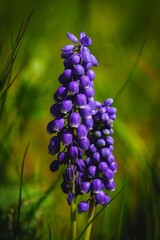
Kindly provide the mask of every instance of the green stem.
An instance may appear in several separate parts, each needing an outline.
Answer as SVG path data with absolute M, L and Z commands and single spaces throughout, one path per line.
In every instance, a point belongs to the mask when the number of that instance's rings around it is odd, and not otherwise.
M 90 237 L 92 225 L 92 220 L 94 216 L 95 207 L 95 203 L 94 198 L 92 200 L 91 198 L 89 212 L 88 213 L 87 226 L 88 226 L 85 232 L 84 239 L 85 240 L 90 240 Z
M 76 240 L 76 198 L 74 198 L 73 202 L 72 200 L 71 209 L 71 234 L 72 238 L 70 239 L 75 240 Z

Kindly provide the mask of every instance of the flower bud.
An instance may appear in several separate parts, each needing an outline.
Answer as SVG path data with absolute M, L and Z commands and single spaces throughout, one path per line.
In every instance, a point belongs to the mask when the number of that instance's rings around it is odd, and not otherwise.
M 101 180 L 99 179 L 94 179 L 91 184 L 91 188 L 93 193 L 97 193 L 102 190 L 103 185 L 102 184 Z
M 84 73 L 84 69 L 82 65 L 80 64 L 78 64 L 74 66 L 73 70 L 74 74 L 80 76 L 78 75 L 83 75 Z
M 76 36 L 71 33 L 69 32 L 68 31 L 67 36 L 72 42 L 77 43 L 78 43 L 78 39 L 75 37 Z
M 57 171 L 59 168 L 59 164 L 58 160 L 54 160 L 50 165 L 50 170 L 53 172 Z
M 84 194 L 88 193 L 90 190 L 90 184 L 91 186 L 90 182 L 86 181 L 84 183 L 83 181 L 80 187 L 80 192 Z
M 75 102 L 76 100 L 76 105 L 80 108 L 84 108 L 87 103 L 87 100 L 85 95 L 81 93 L 79 94 L 77 94 L 76 98 Z
M 94 178 L 96 176 L 97 170 L 96 166 L 92 165 L 88 167 L 87 173 L 89 178 Z
M 69 191 L 67 198 L 68 205 L 72 205 L 71 204 L 74 198 L 74 194 L 70 192 Z
M 69 125 L 74 128 L 76 128 L 80 125 L 80 121 L 81 121 L 79 113 L 75 112 L 72 112 L 69 116 Z
M 79 91 L 79 85 L 77 81 L 71 81 L 68 86 L 68 92 L 73 95 L 78 93 Z
M 85 164 L 83 160 L 82 159 L 78 159 L 76 162 L 76 165 L 77 171 L 85 171 Z
M 62 143 L 62 144 L 67 146 L 71 144 L 73 139 L 73 135 L 72 132 L 71 132 L 67 130 L 63 132 L 61 137 Z
M 107 163 L 102 161 L 102 163 L 101 161 L 98 165 L 98 171 L 103 174 L 106 173 L 107 169 L 108 171 L 108 167 Z
M 83 124 L 81 124 L 77 127 L 76 132 L 76 133 L 79 139 L 85 139 L 87 137 L 88 133 L 88 131 L 85 125 Z
M 75 46 L 71 44 L 69 45 L 67 45 L 60 49 L 63 51 L 68 51 L 66 52 L 70 51 L 74 51 Z
M 86 74 L 90 79 L 91 81 L 94 80 L 95 76 L 95 74 L 93 70 L 89 69 L 86 73 Z
M 84 201 L 83 201 L 79 203 L 77 207 L 77 209 L 78 213 L 82 213 L 88 211 L 89 207 L 89 206 L 88 202 Z

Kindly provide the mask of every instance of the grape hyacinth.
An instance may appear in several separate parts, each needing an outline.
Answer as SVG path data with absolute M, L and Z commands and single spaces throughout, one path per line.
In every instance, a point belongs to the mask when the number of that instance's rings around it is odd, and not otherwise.
M 92 55 L 88 47 L 92 44 L 92 39 L 83 32 L 80 35 L 80 40 L 70 32 L 66 35 L 73 43 L 63 47 L 61 55 L 65 69 L 58 79 L 60 85 L 54 95 L 54 102 L 50 109 L 50 112 L 54 119 L 49 122 L 47 126 L 47 130 L 49 134 L 53 134 L 48 147 L 49 153 L 54 156 L 54 160 L 50 166 L 50 170 L 54 172 L 58 170 L 62 165 L 65 165 L 65 170 L 63 174 L 63 180 L 61 184 L 62 191 L 67 195 L 68 204 L 71 205 L 74 199 L 79 195 L 86 195 L 86 199 L 80 202 L 77 207 L 78 214 L 89 210 L 91 200 L 94 204 L 94 206 L 106 205 L 110 202 L 109 191 L 115 191 L 115 186 L 114 175 L 117 169 L 117 164 L 113 154 L 114 146 L 113 148 L 114 140 L 112 136 L 113 132 L 113 123 L 116 117 L 116 108 L 111 106 L 113 103 L 113 99 L 109 98 L 105 100 L 103 104 L 94 99 L 94 85 L 95 73 L 91 68 L 94 66 L 98 66 L 98 62 L 95 56 Z

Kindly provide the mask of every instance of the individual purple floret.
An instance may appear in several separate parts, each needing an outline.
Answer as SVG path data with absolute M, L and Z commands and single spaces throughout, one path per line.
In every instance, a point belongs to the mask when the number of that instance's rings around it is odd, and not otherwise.
M 115 187 L 114 175 L 117 169 L 117 165 L 113 154 L 114 146 L 113 148 L 114 140 L 112 136 L 113 132 L 113 123 L 116 116 L 116 108 L 111 106 L 114 101 L 110 98 L 106 99 L 103 104 L 95 100 L 94 97 L 95 92 L 94 87 L 95 72 L 91 69 L 94 66 L 98 66 L 98 62 L 95 56 L 90 51 L 88 47 L 92 44 L 92 39 L 85 34 L 85 32 L 80 32 L 80 40 L 73 33 L 68 33 L 67 36 L 72 43 L 61 48 L 61 56 L 63 60 L 64 69 L 58 78 L 60 84 L 53 96 L 54 98 L 54 102 L 50 109 L 51 116 L 54 118 L 48 123 L 47 128 L 48 133 L 53 135 L 49 143 L 48 149 L 50 154 L 54 155 L 54 159 L 50 165 L 50 170 L 54 172 L 58 171 L 61 165 L 65 165 L 63 176 L 63 180 L 61 184 L 62 191 L 67 195 L 67 201 L 70 206 L 73 200 L 79 195 L 87 196 L 87 198 L 78 204 L 77 209 L 78 213 L 82 213 L 88 211 L 90 202 L 92 199 L 96 206 L 109 204 L 110 198 L 108 195 L 108 191 L 113 191 Z

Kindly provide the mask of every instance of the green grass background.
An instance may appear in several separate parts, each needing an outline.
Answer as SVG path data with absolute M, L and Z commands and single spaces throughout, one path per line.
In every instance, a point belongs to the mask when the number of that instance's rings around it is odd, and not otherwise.
M 115 97 L 115 106 L 118 112 L 114 127 L 115 151 L 116 160 L 119 166 L 116 176 L 116 191 L 110 195 L 115 195 L 124 185 L 127 180 L 127 185 L 123 191 L 94 221 L 91 240 L 101 239 L 106 240 L 160 240 L 160 193 L 159 189 L 160 181 L 160 120 L 160 2 L 156 0 L 120 0 L 92 0 L 68 0 L 64 1 L 52 0 L 40 1 L 1 0 L 0 5 L 0 93 L 0 227 L 0 240 L 13 239 L 36 239 L 70 240 L 70 223 L 69 208 L 66 202 L 66 196 L 61 191 L 60 186 L 62 170 L 54 174 L 49 171 L 50 162 L 54 159 L 48 153 L 47 147 L 50 136 L 46 134 L 46 125 L 51 118 L 48 110 L 53 102 L 53 95 L 58 85 L 58 76 L 63 72 L 63 65 L 60 57 L 61 47 L 70 43 L 66 36 L 67 32 L 73 32 L 77 37 L 82 30 L 94 40 L 90 50 L 98 58 L 99 66 L 94 69 L 96 74 L 95 85 L 95 99 L 102 101 L 109 97 Z M 23 41 L 15 60 L 12 64 L 6 79 L 3 74 L 14 43 L 22 22 L 26 23 L 28 15 L 33 9 L 33 14 L 23 37 Z M 87 214 L 78 215 L 78 236 L 84 228 Z M 24 159 L 22 194 L 22 201 L 20 205 L 19 197 L 21 166 Z M 19 206 L 20 212 L 20 219 L 17 227 L 17 210 Z M 21 68 L 20 72 L 11 86 L 10 84 Z

